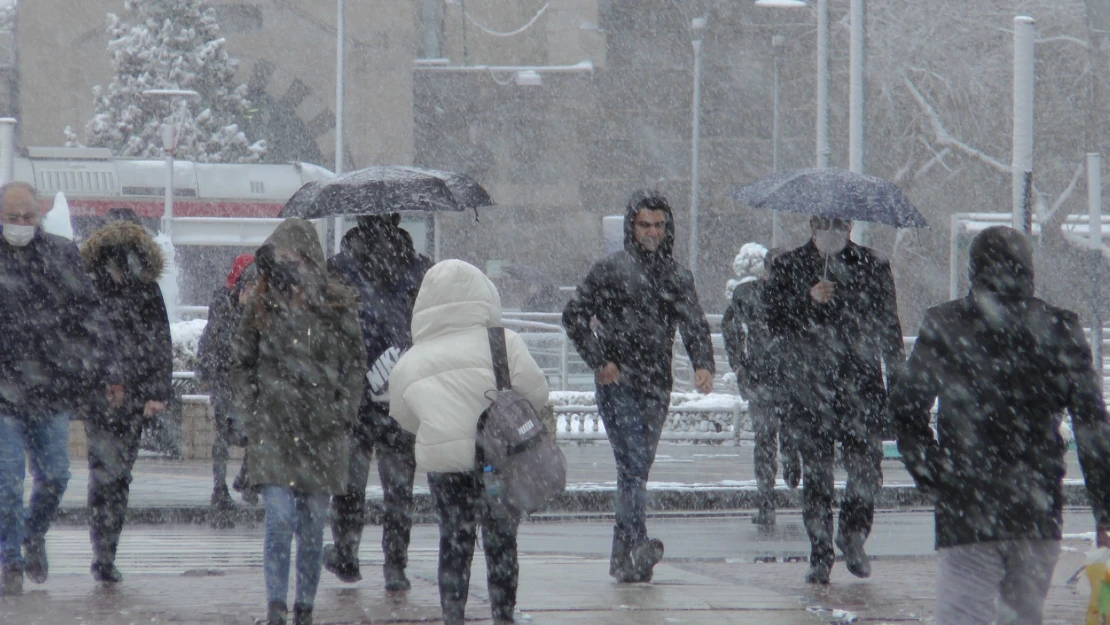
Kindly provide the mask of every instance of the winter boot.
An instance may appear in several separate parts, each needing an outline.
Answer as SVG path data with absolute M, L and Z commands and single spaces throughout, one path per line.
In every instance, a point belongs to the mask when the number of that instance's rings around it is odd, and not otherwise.
M 211 508 L 210 515 L 210 526 L 216 529 L 229 529 L 235 526 L 232 516 L 236 508 L 226 485 L 220 484 L 215 487 L 210 499 Z
M 23 588 L 24 568 L 19 565 L 14 565 L 10 566 L 5 566 L 0 574 L 0 587 L 2 587 L 2 596 L 14 596 L 21 595 Z
M 630 576 L 632 567 L 630 552 L 631 550 L 628 542 L 614 533 L 610 560 L 609 575 L 621 581 L 626 577 Z
M 407 578 L 404 569 L 387 563 L 384 567 L 385 590 L 390 592 L 407 591 L 411 589 L 411 584 Z
M 843 553 L 847 569 L 856 577 L 865 578 L 870 577 L 871 569 L 868 556 L 864 550 L 864 535 L 860 532 L 849 532 L 839 531 L 836 537 L 835 544 Z
M 782 460 L 782 470 L 784 480 L 791 490 L 795 489 L 799 486 L 802 476 L 802 470 L 800 458 L 795 454 L 784 454 Z
M 465 601 L 454 599 L 443 599 L 441 602 L 442 613 L 444 625 L 465 625 Z
M 312 625 L 313 621 L 312 613 L 313 611 L 313 607 L 295 603 L 293 611 L 293 625 Z
M 664 546 L 661 540 L 649 538 L 637 544 L 630 553 L 633 574 L 635 578 L 628 581 L 643 582 L 648 582 L 653 579 L 653 567 L 662 560 L 664 552 Z
M 830 567 L 827 563 L 821 562 L 812 562 L 806 574 L 805 579 L 805 584 L 826 585 L 830 584 Z
M 776 512 L 773 499 L 765 499 L 760 504 L 758 511 L 752 518 L 752 523 L 763 528 L 774 528 L 776 521 Z
M 362 577 L 360 573 L 359 561 L 354 554 L 349 554 L 346 550 L 334 545 L 325 545 L 323 556 L 323 565 L 325 569 L 334 574 L 337 578 L 346 583 L 352 583 L 360 581 Z
M 268 603 L 267 616 L 266 625 L 286 625 L 287 605 L 284 601 L 273 601 Z
M 105 583 L 118 583 L 122 582 L 123 578 L 121 573 L 111 560 L 98 560 L 93 561 L 90 567 L 90 571 L 95 581 Z
M 47 580 L 49 568 L 45 546 L 45 537 L 41 536 L 26 538 L 23 543 L 23 552 L 26 565 L 24 571 L 27 577 L 37 584 L 42 584 Z

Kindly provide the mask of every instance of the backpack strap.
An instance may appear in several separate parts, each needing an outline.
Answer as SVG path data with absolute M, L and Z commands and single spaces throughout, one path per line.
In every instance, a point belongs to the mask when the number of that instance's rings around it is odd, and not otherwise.
M 511 382 L 507 351 L 505 327 L 493 327 L 488 329 L 488 333 L 493 363 L 495 378 L 498 391 L 511 389 Z

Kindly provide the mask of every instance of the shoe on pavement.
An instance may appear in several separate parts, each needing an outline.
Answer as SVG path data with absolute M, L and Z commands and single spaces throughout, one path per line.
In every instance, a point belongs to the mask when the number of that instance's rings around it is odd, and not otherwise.
M 359 567 L 359 563 L 357 559 L 340 557 L 340 551 L 333 544 L 324 546 L 323 563 L 324 568 L 333 574 L 341 581 L 347 583 L 354 583 L 362 580 Z
M 210 498 L 210 505 L 217 509 L 231 511 L 235 510 L 235 504 L 226 485 L 217 485 L 214 489 Z
M 783 477 L 785 482 L 792 490 L 797 488 L 801 482 L 802 474 L 800 459 L 796 457 L 792 458 L 788 458 L 784 457 L 782 464 Z
M 23 553 L 25 564 L 24 573 L 31 581 L 37 584 L 45 583 L 48 577 L 48 563 L 45 545 L 45 537 L 32 537 L 24 540 L 23 545 Z
M 805 584 L 826 585 L 830 585 L 830 569 L 829 565 L 822 563 L 811 563 L 810 567 L 806 574 L 805 579 Z
M 846 566 L 850 573 L 857 577 L 866 578 L 870 576 L 871 570 L 868 556 L 864 550 L 864 538 L 861 532 L 847 532 L 839 531 L 834 544 L 843 552 Z
M 411 589 L 411 584 L 405 574 L 404 569 L 386 566 L 384 570 L 385 590 L 391 592 L 407 591 Z
M 123 576 L 116 566 L 112 562 L 94 561 L 90 567 L 90 571 L 95 581 L 105 583 L 119 583 L 123 581 Z
M 653 580 L 653 567 L 662 560 L 664 553 L 664 546 L 662 541 L 658 539 L 647 539 L 634 546 L 631 552 L 632 574 L 636 579 L 629 581 L 646 582 Z
M 311 606 L 307 606 L 295 603 L 293 611 L 293 625 L 313 625 L 313 620 L 312 613 L 313 609 Z
M 287 605 L 284 601 L 273 601 L 268 603 L 266 625 L 286 625 Z
M 763 505 L 752 518 L 752 523 L 763 528 L 770 528 L 775 526 L 776 522 L 776 513 L 773 507 Z
M 3 596 L 16 596 L 22 594 L 23 587 L 24 569 L 20 566 L 5 566 L 0 574 L 0 586 Z

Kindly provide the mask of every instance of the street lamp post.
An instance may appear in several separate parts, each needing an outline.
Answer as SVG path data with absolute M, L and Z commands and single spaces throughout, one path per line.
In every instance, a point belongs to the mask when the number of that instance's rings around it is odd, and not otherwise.
M 780 87 L 781 55 L 787 39 L 783 35 L 777 34 L 772 36 L 773 60 L 773 104 L 772 169 L 774 174 L 780 170 L 779 158 L 781 137 L 780 130 L 780 108 L 781 98 Z M 762 8 L 789 9 L 805 8 L 806 4 L 803 0 L 756 0 L 755 5 Z M 773 211 L 772 216 L 772 248 L 778 248 L 781 243 L 781 219 L 778 211 Z
M 166 163 L 165 202 L 164 213 L 161 226 L 162 232 L 172 240 L 173 200 L 173 178 L 174 158 L 179 133 L 177 128 L 172 122 L 164 121 L 161 128 L 161 136 Z M 194 90 L 176 89 L 149 89 L 142 92 L 145 97 L 163 97 L 168 99 L 171 107 L 171 117 L 173 98 L 199 98 L 200 94 Z
M 699 210 L 698 197 L 699 175 L 698 169 L 699 161 L 700 121 L 701 96 L 700 91 L 700 68 L 701 36 L 706 26 L 706 18 L 695 18 L 691 21 L 692 41 L 694 56 L 694 77 L 692 111 L 691 186 L 689 237 L 688 253 L 689 257 L 689 268 L 696 279 L 698 266 L 698 220 Z

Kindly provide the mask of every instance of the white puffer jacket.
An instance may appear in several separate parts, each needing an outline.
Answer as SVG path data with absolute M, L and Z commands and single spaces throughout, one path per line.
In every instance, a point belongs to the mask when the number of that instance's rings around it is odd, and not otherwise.
M 415 303 L 412 325 L 413 346 L 400 360 L 390 374 L 390 413 L 404 429 L 416 434 L 416 460 L 420 469 L 431 472 L 465 472 L 475 469 L 475 443 L 477 419 L 492 404 L 487 394 L 496 388 L 487 328 L 501 326 L 501 301 L 495 286 L 479 269 L 460 260 L 448 260 L 436 264 L 425 275 Z M 539 411 L 547 404 L 549 391 L 547 380 L 518 334 L 505 331 L 512 387 L 527 398 Z

